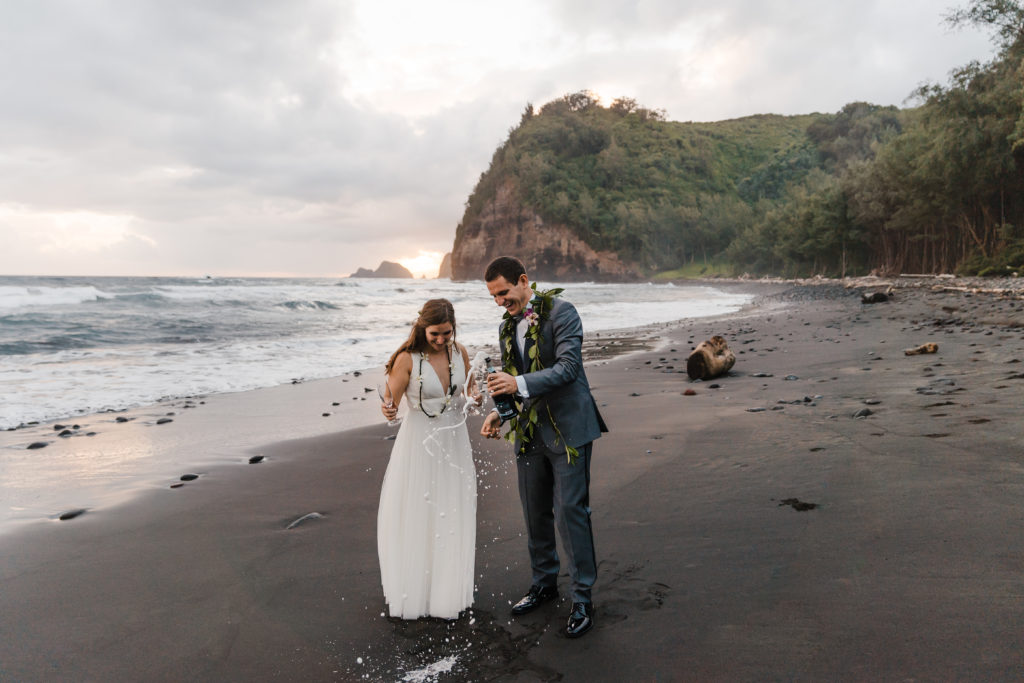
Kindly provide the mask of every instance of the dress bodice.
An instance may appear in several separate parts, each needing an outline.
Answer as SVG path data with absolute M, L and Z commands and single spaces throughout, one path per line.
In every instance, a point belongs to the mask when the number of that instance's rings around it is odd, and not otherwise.
M 461 394 L 466 382 L 465 366 L 461 354 L 453 350 L 451 361 L 451 388 L 446 396 L 442 381 L 426 356 L 421 353 L 413 354 L 413 365 L 407 392 L 410 410 L 423 411 L 432 416 L 437 416 L 447 403 L 446 413 L 460 407 L 463 401 Z

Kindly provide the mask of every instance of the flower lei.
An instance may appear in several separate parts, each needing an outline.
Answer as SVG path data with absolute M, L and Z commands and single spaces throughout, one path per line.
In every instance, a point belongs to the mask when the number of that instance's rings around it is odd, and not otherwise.
M 427 355 L 420 351 L 419 368 L 419 372 L 416 379 L 419 385 L 419 402 L 421 412 L 429 418 L 435 418 L 441 416 L 450 405 L 455 392 L 455 388 L 453 382 L 453 363 L 450 345 L 447 351 L 449 388 L 448 392 L 445 396 L 444 404 L 438 414 L 434 415 L 430 414 L 424 407 L 423 400 L 423 362 Z
M 544 369 L 540 359 L 539 348 L 543 339 L 541 335 L 541 324 L 549 318 L 554 299 L 563 292 L 565 288 L 556 288 L 539 291 L 536 282 L 530 284 L 534 295 L 524 313 L 524 319 L 529 322 L 525 337 L 533 342 L 528 348 L 528 372 L 535 372 Z M 520 412 L 508 422 L 510 427 L 504 438 L 510 442 L 520 441 L 520 452 L 525 452 L 525 444 L 532 440 L 538 420 L 537 402 L 532 402 L 528 412 L 524 415 L 521 402 L 517 401 Z M 503 370 L 514 377 L 520 373 L 515 365 L 512 347 L 516 325 L 513 316 L 506 311 L 503 317 L 504 321 L 499 337 L 502 346 Z M 555 429 L 557 440 L 564 444 L 568 463 L 574 465 L 578 456 L 578 451 L 567 444 L 556 424 L 549 405 L 545 405 L 551 425 Z

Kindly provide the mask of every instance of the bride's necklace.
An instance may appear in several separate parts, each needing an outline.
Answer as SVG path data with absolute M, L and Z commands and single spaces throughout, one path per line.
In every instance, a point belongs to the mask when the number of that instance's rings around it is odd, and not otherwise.
M 427 355 L 421 351 L 419 365 L 419 398 L 420 410 L 429 418 L 434 418 L 440 416 L 447 408 L 451 402 L 451 398 L 454 394 L 455 390 L 453 383 L 453 365 L 451 351 L 450 347 L 446 347 L 446 353 L 448 361 L 448 371 L 449 389 L 445 396 L 445 400 L 440 412 L 435 415 L 430 414 L 424 407 L 423 398 L 423 362 Z

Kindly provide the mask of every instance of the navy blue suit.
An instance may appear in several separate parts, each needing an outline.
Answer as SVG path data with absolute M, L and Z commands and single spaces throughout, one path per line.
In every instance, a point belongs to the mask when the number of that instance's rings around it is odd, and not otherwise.
M 596 561 L 590 517 L 589 485 L 592 442 L 607 430 L 590 390 L 582 362 L 582 325 L 575 307 L 562 299 L 555 299 L 550 313 L 541 324 L 539 353 L 542 369 L 531 373 L 519 352 L 517 343 L 513 341 L 513 361 L 524 378 L 529 395 L 522 411 L 527 414 L 531 405 L 537 408 L 538 422 L 532 439 L 521 453 L 519 441 L 515 442 L 520 496 L 526 523 L 534 586 L 556 588 L 560 565 L 556 549 L 555 526 L 561 537 L 572 582 L 572 601 L 589 604 L 596 575 Z M 566 444 L 578 450 L 579 456 L 574 466 L 567 463 Z M 527 358 L 532 341 L 527 336 L 525 353 Z

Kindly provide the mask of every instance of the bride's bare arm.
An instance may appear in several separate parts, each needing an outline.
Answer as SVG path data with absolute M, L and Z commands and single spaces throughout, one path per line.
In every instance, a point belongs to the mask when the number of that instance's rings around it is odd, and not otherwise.
M 407 352 L 403 352 L 397 357 L 390 373 L 386 378 L 394 401 L 393 405 L 390 409 L 382 405 L 381 411 L 387 419 L 392 420 L 397 414 L 398 408 L 407 390 L 411 375 L 412 365 L 412 356 Z
M 480 395 L 476 383 L 475 379 L 471 374 L 471 363 L 467 349 L 461 344 L 457 343 L 458 349 L 462 356 L 464 363 L 466 382 L 466 394 L 471 400 L 476 401 L 479 406 Z

